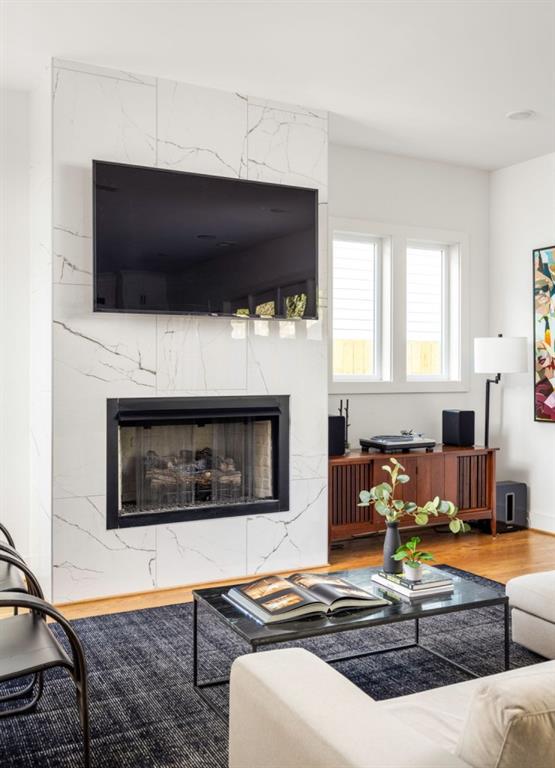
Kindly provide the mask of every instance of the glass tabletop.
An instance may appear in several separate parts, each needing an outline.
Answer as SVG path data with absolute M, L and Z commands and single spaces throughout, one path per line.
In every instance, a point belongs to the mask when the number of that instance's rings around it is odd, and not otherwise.
M 442 594 L 412 601 L 405 599 L 391 591 L 383 588 L 371 580 L 373 574 L 377 573 L 382 569 L 370 567 L 334 572 L 333 576 L 339 576 L 360 587 L 365 588 L 391 601 L 390 605 L 361 610 L 344 611 L 334 616 L 316 616 L 267 625 L 261 623 L 228 601 L 224 596 L 233 585 L 195 590 L 193 592 L 194 599 L 203 604 L 216 614 L 235 632 L 253 645 L 276 643 L 407 620 L 421 619 L 429 616 L 505 603 L 507 598 L 493 589 L 449 573 L 454 583 L 454 591 L 449 594 Z

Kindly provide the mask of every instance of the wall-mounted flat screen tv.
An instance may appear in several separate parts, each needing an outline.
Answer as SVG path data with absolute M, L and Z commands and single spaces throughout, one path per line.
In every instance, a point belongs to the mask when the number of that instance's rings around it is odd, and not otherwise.
M 318 192 L 312 189 L 98 161 L 93 161 L 94 233 L 94 311 L 114 312 L 235 315 L 287 318 L 315 318 L 317 314 L 317 242 Z

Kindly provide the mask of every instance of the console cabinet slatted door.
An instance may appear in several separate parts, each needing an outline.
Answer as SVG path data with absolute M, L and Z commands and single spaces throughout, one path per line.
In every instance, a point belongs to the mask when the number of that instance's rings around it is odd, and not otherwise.
M 330 476 L 328 497 L 329 501 L 329 538 L 336 540 L 349 538 L 354 535 L 369 533 L 375 530 L 373 509 L 369 507 L 358 507 L 360 490 L 368 489 L 374 484 L 372 478 L 373 464 L 362 459 L 342 464 L 330 464 L 329 469 Z
M 496 534 L 495 483 L 495 448 L 464 448 L 438 446 L 431 452 L 417 452 L 392 454 L 404 467 L 411 480 L 401 487 L 400 497 L 407 501 L 412 500 L 421 505 L 437 496 L 454 502 L 460 509 L 461 518 L 467 520 L 489 520 L 492 534 Z M 384 519 L 370 507 L 358 507 L 359 492 L 390 478 L 382 468 L 388 461 L 389 456 L 376 451 L 353 451 L 345 456 L 329 457 L 329 543 L 385 530 Z M 437 518 L 438 524 L 444 524 L 448 519 L 444 516 Z M 407 520 L 402 526 L 410 526 L 411 521 Z

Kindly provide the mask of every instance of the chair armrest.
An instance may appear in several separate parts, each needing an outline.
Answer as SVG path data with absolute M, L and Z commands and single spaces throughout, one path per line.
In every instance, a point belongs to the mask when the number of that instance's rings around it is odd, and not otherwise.
M 21 555 L 17 551 L 14 547 L 7 543 L 0 541 L 0 551 L 4 551 L 19 559 L 23 561 L 23 559 Z
M 381 709 L 377 703 L 329 665 L 307 651 L 298 648 L 263 652 L 241 657 L 233 663 L 231 674 L 230 711 L 230 768 L 371 768 L 468 768 L 467 764 Z
M 0 592 L 0 607 L 16 607 L 25 608 L 31 611 L 36 611 L 55 620 L 61 624 L 68 624 L 68 620 L 56 608 L 41 597 L 33 595 L 17 592 Z
M 17 553 L 17 557 L 4 549 L 0 549 L 0 562 L 4 562 L 10 564 L 24 573 L 29 587 L 31 588 L 29 593 L 42 599 L 44 598 L 43 592 L 39 582 L 35 575 Z M 16 594 L 14 593 L 5 593 L 8 594 Z
M 2 533 L 9 545 L 15 548 L 15 544 L 13 538 L 7 528 L 0 522 L 0 532 Z
M 79 639 L 69 621 L 56 608 L 41 597 L 23 593 L 13 592 L 0 592 L 0 607 L 25 608 L 40 614 L 44 617 L 48 616 L 56 621 L 62 628 L 70 645 L 73 656 L 73 674 L 76 684 L 86 691 L 86 662 L 83 648 Z

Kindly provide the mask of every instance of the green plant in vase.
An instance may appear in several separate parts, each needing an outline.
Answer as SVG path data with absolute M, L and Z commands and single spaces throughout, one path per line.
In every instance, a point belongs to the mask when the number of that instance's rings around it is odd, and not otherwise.
M 393 559 L 394 554 L 401 544 L 398 526 L 400 521 L 405 517 L 411 517 L 416 525 L 426 526 L 431 518 L 446 515 L 449 519 L 449 529 L 456 534 L 469 531 L 471 527 L 458 517 L 458 509 L 451 501 L 443 500 L 437 496 L 420 507 L 414 502 L 397 498 L 399 486 L 406 484 L 410 481 L 410 477 L 405 473 L 405 469 L 395 458 L 391 458 L 388 463 L 381 468 L 389 475 L 389 482 L 385 481 L 367 490 L 361 491 L 359 495 L 360 501 L 359 506 L 365 507 L 373 505 L 377 513 L 384 517 L 386 522 L 386 535 L 384 543 L 384 572 L 389 573 L 400 573 L 402 569 L 401 562 Z
M 418 545 L 422 541 L 418 536 L 414 536 L 399 547 L 393 555 L 393 560 L 402 563 L 404 576 L 411 581 L 419 581 L 422 577 L 423 564 L 434 560 L 433 554 L 418 549 Z

